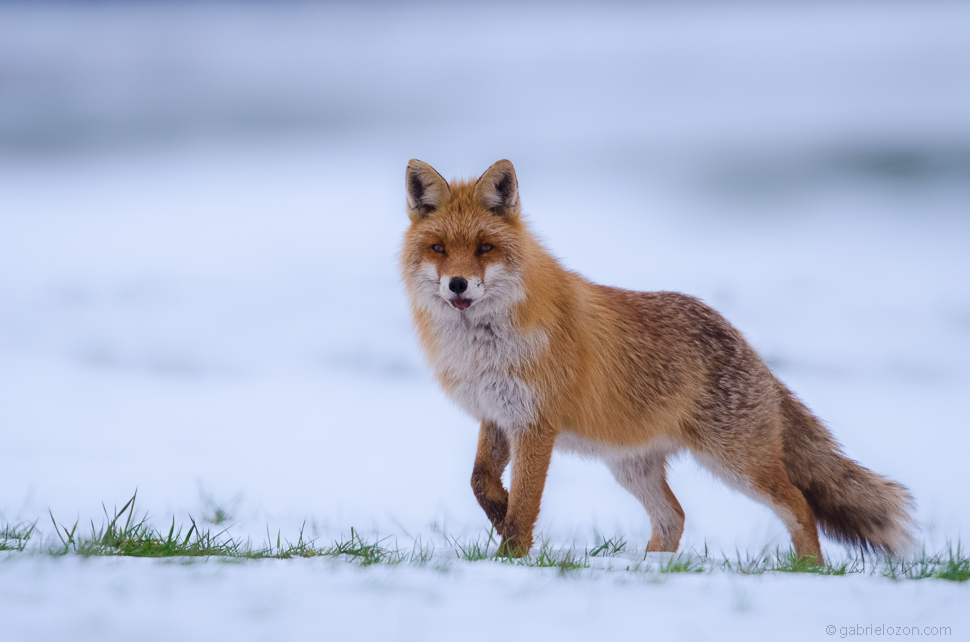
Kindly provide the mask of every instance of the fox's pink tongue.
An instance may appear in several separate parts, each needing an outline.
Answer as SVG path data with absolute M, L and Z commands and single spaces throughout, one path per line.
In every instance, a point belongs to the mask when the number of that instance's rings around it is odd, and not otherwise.
M 451 301 L 452 305 L 460 310 L 466 309 L 470 306 L 471 300 L 460 297 L 454 297 Z

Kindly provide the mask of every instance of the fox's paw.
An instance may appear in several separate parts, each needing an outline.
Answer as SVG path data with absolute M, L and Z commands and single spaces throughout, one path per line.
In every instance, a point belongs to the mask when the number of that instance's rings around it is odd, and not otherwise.
M 676 553 L 678 546 L 678 541 L 665 540 L 655 537 L 651 537 L 648 542 L 647 547 L 647 552 L 667 552 Z
M 531 548 L 531 542 L 527 542 L 517 539 L 512 539 L 503 537 L 502 542 L 496 555 L 511 558 L 520 558 L 528 555 Z
M 523 536 L 517 533 L 513 524 L 506 522 L 503 526 L 502 540 L 497 553 L 500 556 L 512 558 L 519 558 L 528 555 L 533 543 L 531 533 L 527 536 Z

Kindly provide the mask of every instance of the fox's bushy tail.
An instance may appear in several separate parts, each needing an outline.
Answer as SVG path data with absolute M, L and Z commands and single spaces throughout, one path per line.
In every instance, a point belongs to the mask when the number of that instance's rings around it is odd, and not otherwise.
M 783 436 L 787 471 L 791 481 L 803 494 L 814 514 L 818 525 L 825 534 L 838 541 L 880 553 L 901 554 L 912 548 L 915 543 L 913 532 L 915 525 L 913 517 L 914 501 L 907 489 L 900 484 L 874 473 L 844 455 L 838 443 L 816 417 L 790 392 L 790 391 L 786 391 L 782 405 L 785 424 Z

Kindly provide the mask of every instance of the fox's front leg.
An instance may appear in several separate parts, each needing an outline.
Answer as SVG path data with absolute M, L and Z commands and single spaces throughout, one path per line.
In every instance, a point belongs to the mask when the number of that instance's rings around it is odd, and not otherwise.
M 513 436 L 513 461 L 512 480 L 508 508 L 502 530 L 503 539 L 499 549 L 499 554 L 511 557 L 521 557 L 528 554 L 533 544 L 533 531 L 539 512 L 541 499 L 555 441 L 556 432 L 544 422 L 540 422 Z
M 510 459 L 510 445 L 508 439 L 494 423 L 482 422 L 480 432 L 477 453 L 471 481 L 472 488 L 476 498 L 499 535 L 504 534 L 503 526 L 507 511 L 509 495 L 502 483 L 501 477 Z

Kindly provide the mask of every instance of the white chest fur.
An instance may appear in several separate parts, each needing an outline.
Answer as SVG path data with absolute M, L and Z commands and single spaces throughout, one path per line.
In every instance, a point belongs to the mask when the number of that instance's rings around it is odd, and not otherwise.
M 539 332 L 527 337 L 520 334 L 511 322 L 507 313 L 477 314 L 469 308 L 470 314 L 449 310 L 447 314 L 434 315 L 436 351 L 430 356 L 430 363 L 440 381 L 446 385 L 446 391 L 457 404 L 474 417 L 482 421 L 493 421 L 503 430 L 513 431 L 524 428 L 534 421 L 538 402 L 536 391 L 520 378 L 521 369 L 546 349 L 548 343 L 545 335 Z

